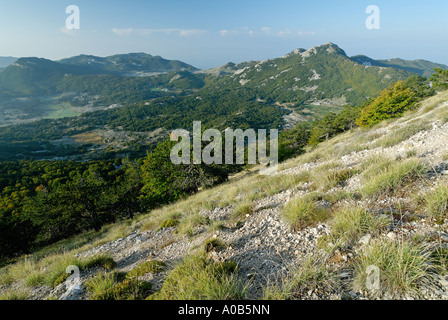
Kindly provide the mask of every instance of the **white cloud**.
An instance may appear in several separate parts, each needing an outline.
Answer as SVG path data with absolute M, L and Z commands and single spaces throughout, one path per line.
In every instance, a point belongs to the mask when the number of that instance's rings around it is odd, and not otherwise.
M 131 34 L 136 34 L 142 36 L 147 36 L 155 34 L 173 35 L 183 37 L 189 37 L 196 36 L 207 33 L 217 33 L 212 31 L 203 29 L 193 29 L 171 28 L 146 28 L 140 29 L 126 28 L 124 29 L 114 28 L 110 30 L 116 35 L 120 37 L 127 36 Z M 258 35 L 261 36 L 274 36 L 278 37 L 314 35 L 316 32 L 306 32 L 288 29 L 276 30 L 270 27 L 264 27 L 257 30 L 253 30 L 248 27 L 240 27 L 242 28 L 228 29 L 223 29 L 217 32 L 223 37 L 230 36 L 248 36 L 253 37 Z
M 263 31 L 261 32 L 267 33 L 265 34 L 270 34 L 272 29 L 271 27 L 264 27 L 260 29 Z
M 179 31 L 179 35 L 182 36 L 186 37 L 191 36 L 199 35 L 205 32 L 205 30 L 195 29 L 183 29 Z
M 256 31 L 252 30 L 247 27 L 242 27 L 244 28 L 239 28 L 231 30 L 224 29 L 219 32 L 221 36 L 240 35 L 244 35 L 253 37 L 257 35 L 264 36 L 279 37 L 292 36 L 296 36 L 315 35 L 315 32 L 306 32 L 289 29 L 283 29 L 277 30 L 270 27 L 262 27 Z
M 144 36 L 153 34 L 157 34 L 176 35 L 184 37 L 199 35 L 206 32 L 206 30 L 198 29 L 190 29 L 172 28 L 150 29 L 135 29 L 131 28 L 123 29 L 113 28 L 111 31 L 118 36 L 125 36 L 129 35 L 133 33 Z
M 229 30 L 225 29 L 220 31 L 221 36 L 238 35 L 247 35 L 251 36 L 255 35 L 255 32 L 247 27 L 241 27 L 243 28 L 232 29 L 234 30 Z
M 75 36 L 78 32 L 80 30 L 73 29 L 69 29 L 65 27 L 64 27 L 60 29 L 60 32 L 66 35 L 73 36 Z
M 290 29 L 282 29 L 276 30 L 270 27 L 264 27 L 260 29 L 265 35 L 282 37 L 289 36 L 299 36 L 314 35 L 317 33 L 315 32 L 307 32 Z
M 307 35 L 316 35 L 316 32 L 308 32 L 298 31 L 300 32 L 295 33 L 300 36 Z
M 221 36 L 225 36 L 229 35 L 230 31 L 225 29 L 220 31 Z
M 278 30 L 276 34 L 281 37 L 289 35 L 292 33 L 290 30 Z
M 120 37 L 126 36 L 130 34 L 135 30 L 131 28 L 124 29 L 114 28 L 112 28 L 111 31 L 116 35 Z

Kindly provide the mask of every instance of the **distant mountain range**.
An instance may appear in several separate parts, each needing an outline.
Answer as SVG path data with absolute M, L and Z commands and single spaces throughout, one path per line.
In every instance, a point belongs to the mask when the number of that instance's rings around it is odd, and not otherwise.
M 19 147 L 22 153 L 32 157 L 41 157 L 41 152 L 36 155 L 28 152 L 29 146 L 36 146 L 36 142 L 56 141 L 70 137 L 76 141 L 79 134 L 93 135 L 111 130 L 118 135 L 147 132 L 164 132 L 179 128 L 188 129 L 194 121 L 201 121 L 205 127 L 224 128 L 289 128 L 299 121 L 310 121 L 332 111 L 336 112 L 346 105 L 359 105 L 369 98 L 376 97 L 379 92 L 399 80 L 404 80 L 415 74 L 430 75 L 435 67 L 448 68 L 444 65 L 422 60 L 410 61 L 398 59 L 384 60 L 375 60 L 365 56 L 350 57 L 333 42 L 307 49 L 297 49 L 282 57 L 260 61 L 249 61 L 236 64 L 231 62 L 216 68 L 201 70 L 180 61 L 168 60 L 142 53 L 118 55 L 103 58 L 83 55 L 57 61 L 38 58 L 19 58 L 0 72 L 0 128 L 0 142 L 9 148 L 3 158 L 14 159 Z M 84 146 L 81 142 L 75 149 L 69 151 L 78 156 Z M 43 148 L 51 154 L 60 155 L 60 151 L 52 151 L 51 144 Z M 108 145 L 103 144 L 98 147 L 108 149 Z
M 389 85 L 399 80 L 408 78 L 413 72 L 401 67 L 384 66 L 370 58 L 369 63 L 348 57 L 343 49 L 332 43 L 328 43 L 323 45 L 314 47 L 308 50 L 302 49 L 297 49 L 282 57 L 263 61 L 254 61 L 238 64 L 228 63 L 222 67 L 206 70 L 200 72 L 217 76 L 218 80 L 211 84 L 215 87 L 236 89 L 242 87 L 255 93 L 259 98 L 267 101 L 283 103 L 325 105 L 329 106 L 362 103 L 366 98 L 374 96 Z M 419 70 L 419 74 L 425 70 Z
M 12 57 L 0 57 L 0 72 L 5 68 L 14 63 L 17 59 L 18 58 Z
M 110 56 L 105 58 L 88 55 L 81 55 L 66 59 L 58 60 L 59 63 L 81 67 L 88 67 L 92 72 L 99 73 L 108 73 L 120 75 L 139 76 L 151 75 L 155 73 L 164 73 L 176 71 L 188 71 L 193 72 L 198 70 L 198 69 L 188 64 L 175 60 L 166 60 L 159 56 L 154 56 L 144 53 L 130 53 Z
M 59 92 L 80 90 L 80 78 L 84 83 L 88 75 L 87 83 L 95 83 L 95 94 L 100 94 L 105 90 L 96 88 L 104 81 L 105 74 L 109 76 L 107 83 L 115 75 L 114 82 L 129 82 L 129 77 L 147 78 L 172 73 L 171 77 L 159 78 L 155 81 L 135 80 L 139 83 L 156 88 L 172 87 L 173 80 L 179 82 L 179 77 L 188 78 L 179 89 L 198 89 L 206 76 L 214 76 L 213 80 L 208 83 L 213 86 L 237 89 L 242 86 L 255 92 L 263 99 L 273 100 L 282 102 L 338 105 L 348 103 L 356 103 L 367 97 L 371 96 L 395 81 L 406 78 L 413 73 L 426 76 L 431 75 L 435 66 L 448 70 L 448 66 L 423 60 L 408 61 L 403 59 L 375 60 L 363 55 L 348 57 L 344 51 L 332 42 L 308 50 L 298 49 L 280 58 L 258 61 L 252 61 L 235 64 L 230 62 L 220 67 L 204 70 L 200 70 L 181 61 L 170 60 L 144 53 L 134 53 L 100 57 L 89 55 L 81 55 L 57 61 L 39 58 L 14 58 L 10 57 L 0 58 L 0 67 L 6 67 L 0 73 L 0 97 L 10 97 L 51 94 Z M 180 76 L 177 72 L 183 72 Z
M 13 62 L 0 72 L 0 95 L 15 96 L 23 94 L 27 95 L 44 94 L 51 94 L 58 91 L 58 86 L 62 85 L 68 76 L 90 76 L 107 75 L 121 77 L 129 76 L 134 77 L 155 76 L 153 75 L 164 74 L 177 71 L 182 71 L 193 72 L 199 70 L 194 67 L 185 63 L 174 60 L 167 60 L 160 57 L 142 53 L 131 53 L 133 54 L 119 55 L 104 58 L 92 56 L 82 55 L 58 61 L 32 57 L 13 60 L 3 60 Z
M 216 68 L 201 70 L 183 62 L 143 53 L 133 53 L 101 57 L 82 55 L 56 61 L 32 57 L 18 59 L 10 57 L 0 59 L 0 65 L 8 66 L 0 72 L 0 125 L 31 121 L 47 117 L 59 117 L 93 111 L 113 105 L 128 105 L 136 103 L 143 103 L 164 97 L 176 97 L 180 99 L 193 93 L 203 99 L 197 107 L 204 105 L 219 104 L 225 99 L 231 100 L 238 96 L 249 101 L 253 99 L 264 105 L 276 105 L 286 109 L 309 105 L 329 107 L 360 104 L 368 98 L 373 97 L 394 82 L 406 79 L 413 74 L 429 76 L 436 66 L 448 70 L 447 66 L 423 60 L 408 61 L 400 59 L 375 60 L 363 55 L 348 57 L 344 51 L 333 42 L 307 49 L 297 49 L 282 57 L 260 61 L 249 61 L 236 64 L 231 62 Z M 171 107 L 179 101 L 163 102 L 163 108 L 157 107 L 159 113 L 167 117 L 166 110 L 172 111 Z M 239 106 L 234 106 L 225 112 L 237 112 Z M 196 112 L 192 106 L 189 110 L 193 116 Z
M 10 65 L 14 63 L 17 59 L 18 58 L 12 57 L 0 57 L 0 68 L 5 68 Z
M 434 73 L 434 68 L 448 69 L 448 66 L 441 64 L 436 63 L 425 60 L 406 60 L 398 58 L 391 59 L 385 60 L 374 60 L 366 56 L 362 55 L 358 55 L 350 58 L 354 61 L 361 64 L 370 66 L 389 67 L 406 70 L 406 71 L 428 77 Z

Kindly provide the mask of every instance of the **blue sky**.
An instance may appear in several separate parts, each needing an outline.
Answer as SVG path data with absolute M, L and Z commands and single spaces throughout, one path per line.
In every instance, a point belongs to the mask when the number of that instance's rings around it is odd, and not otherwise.
M 343 0 L 339 1 L 263 0 L 148 0 L 144 1 L 136 0 L 121 1 L 113 0 L 39 0 L 0 0 L 0 56 L 35 56 L 53 59 L 68 57 L 83 53 L 104 56 L 120 53 L 143 52 L 184 61 L 200 68 L 214 67 L 232 61 L 262 60 L 281 56 L 297 48 L 307 48 L 329 42 L 336 43 L 350 55 L 364 54 L 377 59 L 400 57 L 407 59 L 423 59 L 448 64 L 448 0 L 419 1 L 411 0 Z M 68 5 L 76 5 L 80 8 L 81 30 L 66 30 L 65 25 L 66 15 L 65 10 Z M 381 30 L 368 30 L 364 24 L 368 16 L 365 11 L 368 5 L 378 5 L 381 15 Z

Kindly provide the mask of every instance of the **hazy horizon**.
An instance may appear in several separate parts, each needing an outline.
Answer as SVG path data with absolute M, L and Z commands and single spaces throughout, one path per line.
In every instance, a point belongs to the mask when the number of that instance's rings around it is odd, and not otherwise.
M 350 56 L 361 54 L 377 59 L 401 58 L 408 60 L 421 59 L 448 65 L 446 33 L 448 22 L 444 16 L 448 3 L 440 0 L 424 3 L 414 0 L 401 4 L 384 0 L 370 1 L 317 1 L 313 2 L 280 0 L 275 3 L 261 0 L 214 2 L 201 0 L 179 1 L 134 1 L 130 3 L 119 1 L 93 1 L 79 0 L 72 3 L 64 3 L 54 0 L 33 1 L 18 0 L 12 2 L 0 0 L 0 39 L 2 44 L 0 56 L 27 57 L 34 56 L 54 60 L 85 54 L 99 56 L 105 56 L 134 52 L 143 52 L 174 60 L 180 60 L 202 69 L 213 68 L 229 62 L 236 63 L 251 60 L 263 60 L 281 56 L 298 48 L 306 49 L 329 42 L 337 44 Z M 78 6 L 80 11 L 80 30 L 70 30 L 66 28 L 66 7 L 71 4 Z M 366 29 L 367 7 L 372 3 L 380 9 L 380 30 Z
M 255 61 L 255 59 L 247 59 L 249 60 L 233 61 L 227 61 L 218 65 L 209 66 L 205 68 L 201 68 L 193 64 L 189 64 L 201 70 L 204 70 L 219 67 L 228 63 L 233 63 L 237 64 L 243 62 L 251 61 Z M 383 58 L 378 58 L 370 56 L 368 53 L 363 53 L 349 54 L 346 52 L 349 57 L 353 57 L 358 55 L 362 55 L 366 56 L 375 60 L 385 60 L 400 59 L 404 59 L 404 58 L 398 56 Z M 94 54 L 85 53 L 81 53 L 78 55 L 95 56 L 103 58 L 110 56 L 124 54 L 130 54 L 141 53 L 148 54 L 154 56 L 158 56 L 147 52 L 124 52 L 122 53 L 117 53 L 115 54 L 98 56 Z M 405 59 L 405 60 L 413 61 L 422 60 L 440 64 L 445 64 L 439 61 L 434 61 L 422 58 L 415 59 Z M 69 56 L 56 59 L 52 59 L 45 57 L 36 57 L 54 61 L 57 61 L 68 58 L 74 57 L 76 56 Z M 0 54 L 0 58 L 29 58 L 32 56 L 22 56 L 18 57 L 8 56 L 1 56 Z M 280 56 L 275 57 L 267 57 L 263 59 L 257 59 L 257 61 L 260 61 L 268 59 L 279 58 Z M 282 56 L 297 49 L 304 49 L 306 50 L 311 48 L 296 48 L 288 52 L 285 52 Z M 182 62 L 189 63 L 184 59 L 178 58 L 177 58 L 171 60 L 178 60 Z M 167 57 L 162 56 L 163 59 Z

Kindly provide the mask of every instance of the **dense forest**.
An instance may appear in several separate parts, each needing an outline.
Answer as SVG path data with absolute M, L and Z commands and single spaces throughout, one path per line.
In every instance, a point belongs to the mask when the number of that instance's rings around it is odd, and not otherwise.
M 103 225 L 132 217 L 137 214 L 192 194 L 202 188 L 226 181 L 229 174 L 242 169 L 239 165 L 173 165 L 170 160 L 170 150 L 176 144 L 168 139 L 161 143 L 147 156 L 136 160 L 122 159 L 84 162 L 66 161 L 26 161 L 0 162 L 0 261 L 18 254 L 30 252 L 32 250 L 90 229 L 100 230 Z
M 138 132 L 147 132 L 161 128 L 168 130 L 174 130 L 179 128 L 188 129 L 192 126 L 193 121 L 201 120 L 203 127 L 222 130 L 228 127 L 245 129 L 250 128 L 281 128 L 284 124 L 283 116 L 289 114 L 287 110 L 262 102 L 257 101 L 255 96 L 250 90 L 225 89 L 213 91 L 199 91 L 195 94 L 177 97 L 165 97 L 146 102 L 131 104 L 115 109 L 90 112 L 74 118 L 52 119 L 41 120 L 36 122 L 11 126 L 0 128 L 0 160 L 11 160 L 34 159 L 44 157 L 61 157 L 86 153 L 90 145 L 86 144 L 64 145 L 48 143 L 62 138 L 90 132 L 98 128 L 107 128 L 119 131 Z M 134 149 L 135 156 L 143 156 L 146 151 L 136 145 Z M 110 159 L 116 157 L 115 152 L 104 156 Z

